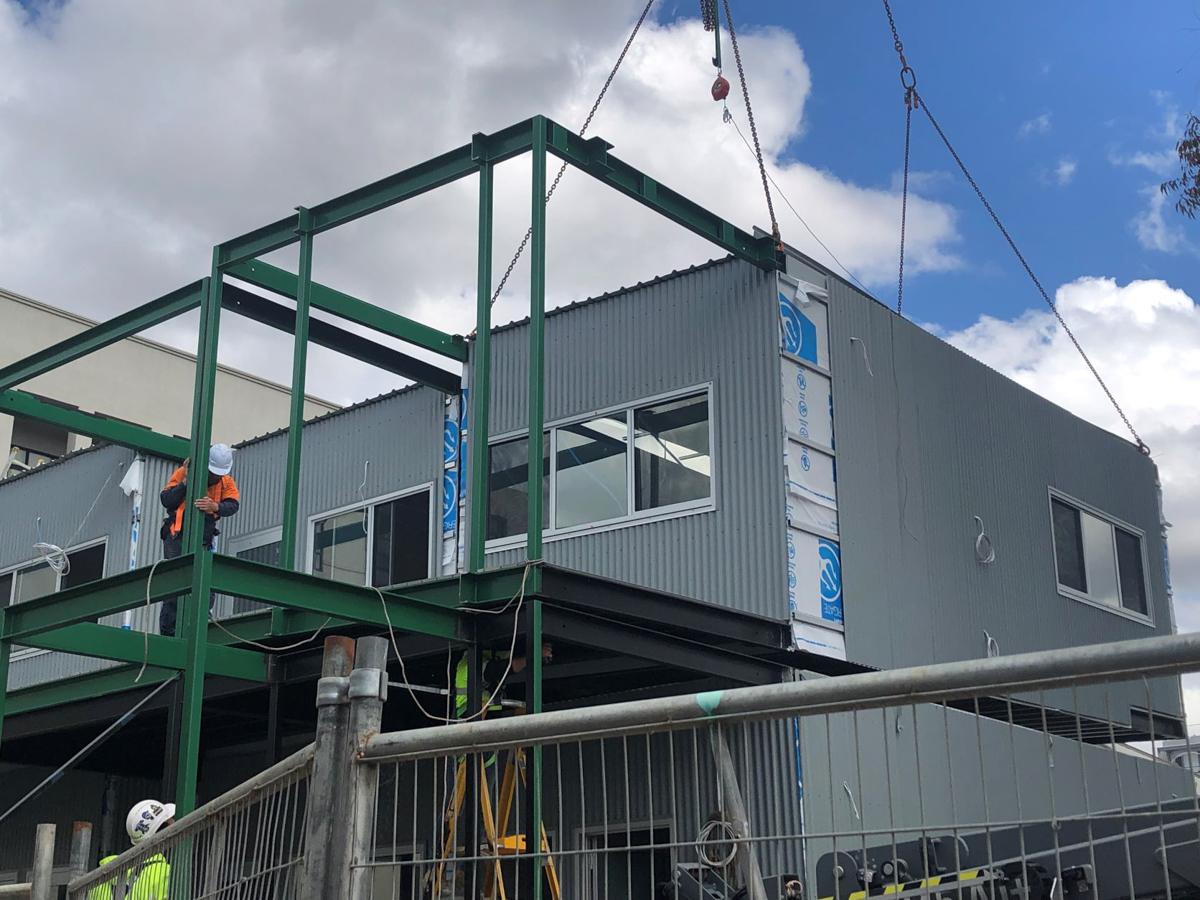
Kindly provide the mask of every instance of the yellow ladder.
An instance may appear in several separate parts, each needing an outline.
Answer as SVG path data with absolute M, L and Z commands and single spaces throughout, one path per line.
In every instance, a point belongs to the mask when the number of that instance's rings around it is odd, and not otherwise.
M 493 816 L 490 792 L 487 785 L 486 768 L 482 757 L 478 757 L 481 813 L 487 843 L 486 848 L 491 859 L 486 865 L 483 895 L 487 900 L 508 900 L 501 865 L 502 858 L 525 853 L 526 843 L 524 834 L 509 834 L 508 830 L 516 784 L 516 775 L 519 770 L 522 786 L 527 785 L 524 749 L 519 748 L 509 753 L 501 786 L 497 814 Z M 433 873 L 433 899 L 440 898 L 451 857 L 456 844 L 458 822 L 466 794 L 468 757 L 458 762 L 452 799 L 445 816 L 445 836 L 440 857 Z M 561 900 L 561 887 L 550 849 L 547 832 L 543 823 L 541 830 L 542 868 L 549 885 L 551 900 Z

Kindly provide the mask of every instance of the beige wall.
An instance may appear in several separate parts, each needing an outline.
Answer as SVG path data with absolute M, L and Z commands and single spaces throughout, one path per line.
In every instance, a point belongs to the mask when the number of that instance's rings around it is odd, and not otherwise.
M 196 357 L 141 338 L 131 338 L 103 349 L 21 385 L 21 389 L 84 409 L 147 426 L 163 434 L 187 436 L 191 429 L 191 412 Z M 289 392 L 286 387 L 225 367 L 219 367 L 212 434 L 214 442 L 234 443 L 284 427 L 288 421 Z M 87 329 L 95 322 L 0 289 L 0 366 L 8 365 L 28 355 Z M 305 418 L 312 418 L 337 408 L 334 404 L 308 396 L 305 407 Z M 12 417 L 0 415 L 0 447 L 6 451 L 11 444 Z M 87 445 L 85 440 L 76 440 L 74 449 Z

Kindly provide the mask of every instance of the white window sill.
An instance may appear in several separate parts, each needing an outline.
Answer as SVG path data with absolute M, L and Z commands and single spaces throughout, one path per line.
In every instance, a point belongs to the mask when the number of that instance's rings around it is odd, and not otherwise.
M 1060 596 L 1067 598 L 1143 625 L 1154 629 L 1155 623 L 1151 617 L 1120 607 L 1112 606 L 1094 599 L 1082 593 L 1060 584 L 1057 589 Z

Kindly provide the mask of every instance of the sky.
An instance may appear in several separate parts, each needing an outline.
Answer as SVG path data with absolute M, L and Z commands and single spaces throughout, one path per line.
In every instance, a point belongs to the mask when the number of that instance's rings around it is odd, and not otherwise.
M 213 244 L 324 200 L 539 112 L 573 128 L 582 123 L 643 5 L 643 0 L 582 4 L 537 0 L 404 7 L 382 0 L 339 5 L 309 0 L 173 2 L 0 0 L 0 286 L 102 320 L 208 273 Z M 923 97 L 1155 455 L 1164 487 L 1179 628 L 1200 630 L 1200 226 L 1175 213 L 1155 187 L 1176 171 L 1171 152 L 1186 112 L 1200 107 L 1200 0 L 934 3 L 894 0 L 896 21 Z M 881 2 L 737 2 L 731 4 L 784 240 L 858 280 L 885 304 L 895 301 L 904 113 L 898 62 Z M 924 117 L 913 119 L 904 313 L 916 322 L 1076 414 L 1123 435 L 1123 427 Z M 623 159 L 744 228 L 769 226 L 756 166 L 738 131 L 750 136 L 727 33 L 724 42 L 733 126 L 710 97 L 712 39 L 698 22 L 698 3 L 658 0 L 591 126 Z M 466 333 L 474 327 L 475 184 L 465 181 L 317 238 L 315 278 L 448 331 Z M 548 302 L 558 306 L 720 255 L 716 248 L 569 171 L 549 208 Z M 290 337 L 227 316 L 222 324 L 221 361 L 279 381 L 290 378 Z M 309 391 L 344 404 L 392 389 L 396 381 L 314 347 L 307 370 Z M 498 167 L 495 272 L 501 273 L 529 222 L 528 165 L 513 162 Z M 522 260 L 495 308 L 495 322 L 519 319 L 527 310 L 528 265 Z M 195 315 L 158 327 L 152 337 L 194 351 Z M 1200 686 L 1188 688 L 1193 719 L 1200 724 Z M 271 259 L 295 270 L 294 248 Z

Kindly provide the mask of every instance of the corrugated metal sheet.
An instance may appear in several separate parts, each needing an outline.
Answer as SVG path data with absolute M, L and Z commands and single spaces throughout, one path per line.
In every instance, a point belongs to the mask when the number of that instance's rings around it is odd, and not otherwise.
M 1170 631 L 1152 462 L 1127 441 L 1083 421 L 974 360 L 842 282 L 831 280 L 830 323 L 832 341 L 847 649 L 852 660 L 885 668 L 985 656 L 987 631 L 1006 654 L 1137 638 Z M 1047 493 L 1052 486 L 1145 531 L 1155 628 L 1058 595 Z M 974 558 L 975 516 L 981 516 L 995 545 L 996 562 L 983 566 Z M 1179 696 L 1169 681 L 1155 687 L 1155 707 L 1178 714 Z M 869 371 L 851 337 L 862 338 L 870 360 Z M 1128 705 L 1145 706 L 1145 697 L 1127 693 L 1126 718 Z M 1103 708 L 1091 703 L 1092 714 L 1103 715 Z
M 369 499 L 430 482 L 435 486 L 435 508 L 439 503 L 442 468 L 443 396 L 432 390 L 420 389 L 401 392 L 382 401 L 364 404 L 310 424 L 304 428 L 297 555 L 298 569 L 306 566 L 308 517 L 358 502 L 361 496 Z M 242 498 L 239 514 L 223 522 L 223 547 L 231 540 L 282 525 L 287 433 L 281 433 L 249 444 L 235 453 L 234 475 Z
M 672 592 L 779 619 L 787 618 L 785 539 L 783 517 L 778 329 L 772 277 L 741 261 L 731 260 L 705 266 L 549 317 L 546 323 L 546 418 L 548 422 L 610 406 L 628 404 L 660 393 L 712 382 L 716 510 L 702 514 L 547 542 L 544 558 L 556 564 Z M 527 404 L 528 328 L 503 329 L 493 340 L 492 435 L 525 428 Z M 490 555 L 489 565 L 523 560 L 524 549 Z
M 126 570 L 133 503 L 118 487 L 134 455 L 132 451 L 112 446 L 85 451 L 28 474 L 0 482 L 0 569 L 37 559 L 33 545 L 38 539 L 37 520 L 40 516 L 42 540 L 66 547 L 79 545 L 107 536 L 104 573 L 106 577 Z M 61 653 L 37 653 L 10 662 L 9 690 L 107 668 L 112 662 Z M 118 624 L 121 616 L 103 618 L 104 624 Z

